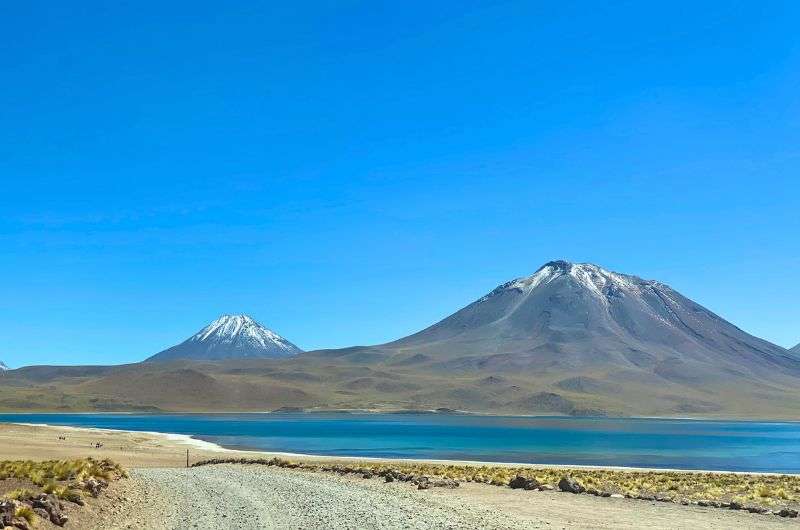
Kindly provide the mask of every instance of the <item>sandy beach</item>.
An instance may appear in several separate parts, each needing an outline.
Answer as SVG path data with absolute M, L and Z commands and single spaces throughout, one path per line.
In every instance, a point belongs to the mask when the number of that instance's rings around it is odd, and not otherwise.
M 86 457 L 109 458 L 128 468 L 155 467 L 185 467 L 187 448 L 193 461 L 218 456 L 223 451 L 227 454 L 236 454 L 240 452 L 221 449 L 214 444 L 208 443 L 182 435 L 52 426 L 17 424 L 0 424 L 0 460 L 40 460 L 81 458 Z M 65 440 L 60 440 L 58 436 L 63 436 Z M 95 447 L 99 443 L 101 448 Z
M 431 528 L 769 528 L 796 527 L 797 520 L 714 508 L 550 492 L 534 492 L 466 482 L 456 489 L 436 488 L 420 491 L 408 484 L 303 470 L 229 464 L 186 468 L 186 449 L 192 463 L 210 458 L 268 457 L 272 454 L 229 450 L 185 436 L 35 425 L 0 424 L 0 460 L 42 460 L 90 457 L 114 459 L 130 470 L 130 478 L 114 483 L 105 496 L 90 501 L 85 508 L 71 510 L 69 527 L 78 528 L 262 528 L 396 528 L 400 527 Z M 308 456 L 301 459 L 316 462 L 354 462 L 360 460 Z

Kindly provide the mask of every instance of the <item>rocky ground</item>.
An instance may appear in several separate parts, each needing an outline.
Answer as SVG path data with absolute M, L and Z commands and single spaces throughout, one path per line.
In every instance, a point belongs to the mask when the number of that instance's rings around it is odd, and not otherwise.
M 487 528 L 797 528 L 797 520 L 698 506 L 686 506 L 629 499 L 605 498 L 556 492 L 515 490 L 478 484 L 463 484 L 457 489 L 436 488 L 420 490 L 404 482 L 385 483 L 381 478 L 368 479 L 317 472 L 262 466 L 225 464 L 186 469 L 140 469 L 131 471 L 131 478 L 118 483 L 102 504 L 82 513 L 82 519 L 74 519 L 75 528 L 189 529 L 338 528 L 368 529 L 373 528 Z

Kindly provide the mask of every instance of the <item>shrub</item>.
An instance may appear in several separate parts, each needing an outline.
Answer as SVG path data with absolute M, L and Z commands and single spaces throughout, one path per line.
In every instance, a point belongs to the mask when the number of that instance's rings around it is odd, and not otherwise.
M 34 525 L 36 521 L 37 517 L 35 513 L 31 507 L 27 506 L 20 506 L 15 511 L 15 517 L 23 518 L 27 521 L 29 525 Z
M 34 492 L 28 489 L 24 488 L 20 488 L 11 491 L 5 494 L 3 498 L 10 500 L 24 500 L 30 498 L 34 496 Z

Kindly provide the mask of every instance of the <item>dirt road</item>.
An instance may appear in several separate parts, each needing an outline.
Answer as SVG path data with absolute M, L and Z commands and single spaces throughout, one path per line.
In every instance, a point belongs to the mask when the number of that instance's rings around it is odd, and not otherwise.
M 456 528 L 463 529 L 552 528 L 797 528 L 797 521 L 734 511 L 623 499 L 613 499 L 553 492 L 530 492 L 468 483 L 455 490 L 435 489 L 420 491 L 405 483 L 385 483 L 381 480 L 346 477 L 324 473 L 256 466 L 219 465 L 187 469 L 141 469 L 132 471 L 130 480 L 122 482 L 117 494 L 110 497 L 106 506 L 90 515 L 95 519 L 77 522 L 85 527 L 154 529 L 261 529 L 268 528 L 351 529 L 392 528 L 429 529 Z

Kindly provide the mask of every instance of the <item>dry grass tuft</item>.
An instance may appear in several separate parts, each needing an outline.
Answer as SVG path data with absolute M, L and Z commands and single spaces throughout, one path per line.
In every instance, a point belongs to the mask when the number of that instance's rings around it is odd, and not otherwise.
M 13 500 L 22 500 L 30 498 L 34 496 L 34 492 L 32 490 L 25 488 L 19 488 L 6 493 L 3 497 L 4 499 Z
M 21 506 L 16 509 L 14 514 L 15 516 L 26 520 L 28 524 L 32 526 L 36 523 L 37 518 L 36 514 L 31 507 L 27 506 Z
M 122 467 L 108 459 L 98 460 L 91 458 L 83 459 L 46 461 L 40 462 L 27 460 L 23 461 L 8 461 L 0 462 L 0 479 L 13 478 L 29 480 L 41 488 L 51 482 L 72 480 L 77 481 L 82 481 L 92 477 L 105 480 L 111 480 L 128 476 Z
M 12 478 L 29 482 L 41 489 L 34 491 L 26 488 L 22 488 L 6 493 L 3 497 L 7 499 L 20 500 L 30 499 L 38 493 L 42 492 L 55 495 L 63 500 L 79 504 L 83 503 L 83 495 L 79 489 L 84 488 L 94 496 L 110 481 L 128 476 L 123 468 L 108 459 L 98 460 L 91 458 L 84 459 L 46 461 L 42 462 L 30 461 L 0 461 L 0 480 Z

